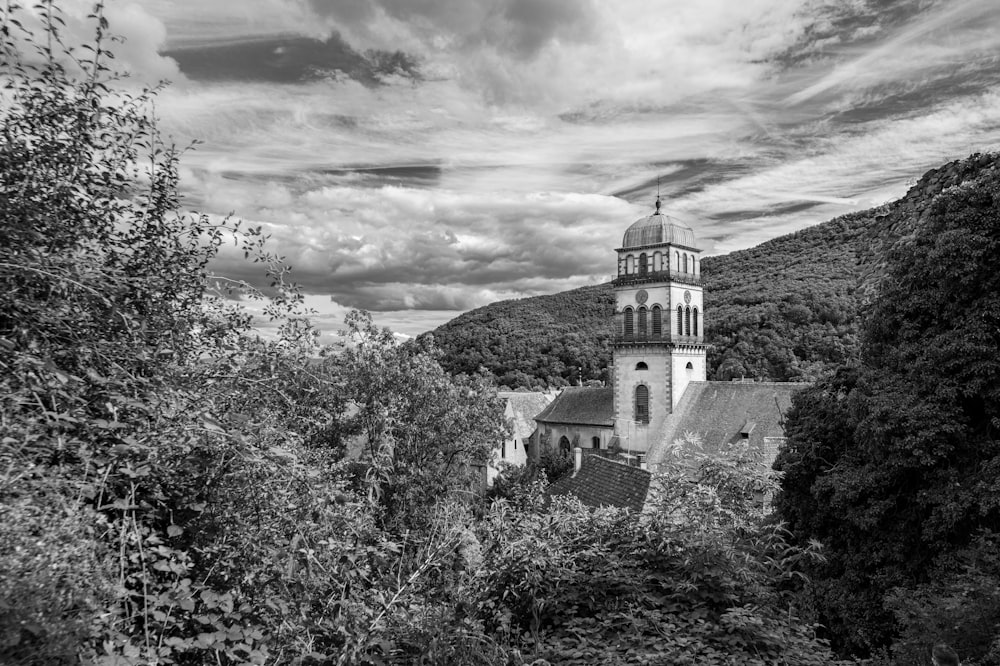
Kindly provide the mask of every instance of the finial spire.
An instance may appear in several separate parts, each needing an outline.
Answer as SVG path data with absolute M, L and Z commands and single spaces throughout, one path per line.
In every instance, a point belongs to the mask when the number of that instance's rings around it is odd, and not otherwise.
M 656 214 L 660 213 L 661 202 L 660 195 L 660 175 L 657 178 L 657 197 L 655 202 Z

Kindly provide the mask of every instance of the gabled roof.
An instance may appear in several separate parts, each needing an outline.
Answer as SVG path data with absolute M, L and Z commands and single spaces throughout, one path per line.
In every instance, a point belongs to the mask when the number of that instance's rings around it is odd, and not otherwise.
M 691 382 L 672 414 L 666 418 L 658 441 L 652 445 L 647 456 L 647 463 L 655 465 L 661 462 L 674 441 L 690 432 L 700 437 L 705 453 L 717 451 L 720 446 L 742 439 L 748 439 L 751 447 L 765 451 L 773 457 L 776 452 L 776 439 L 784 437 L 782 424 L 794 394 L 809 385 L 805 383 L 763 383 Z
M 554 483 L 547 490 L 548 496 L 571 495 L 577 497 L 584 505 L 595 508 L 603 506 L 610 506 L 629 509 L 637 512 L 642 510 L 649 488 L 651 475 L 648 471 L 604 458 L 598 455 L 585 455 L 580 470 L 573 476 Z
M 513 430 L 512 437 L 523 440 L 531 436 L 536 428 L 534 418 L 547 407 L 553 399 L 553 395 L 539 392 L 519 392 L 506 391 L 498 392 L 498 396 L 505 401 L 505 416 L 510 419 Z
M 566 387 L 542 412 L 534 417 L 537 422 L 614 427 L 614 402 L 613 387 Z

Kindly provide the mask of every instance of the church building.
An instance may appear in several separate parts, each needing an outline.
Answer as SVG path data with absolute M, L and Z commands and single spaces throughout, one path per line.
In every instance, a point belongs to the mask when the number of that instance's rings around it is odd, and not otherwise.
M 705 312 L 701 274 L 701 250 L 692 229 L 661 211 L 661 202 L 658 196 L 653 214 L 639 219 L 626 229 L 617 257 L 617 275 L 614 281 L 616 330 L 610 388 L 571 387 L 566 389 L 535 417 L 538 428 L 534 436 L 533 456 L 542 448 L 567 454 L 579 447 L 586 454 L 607 454 L 607 448 L 620 451 L 619 459 L 654 472 L 675 441 L 686 437 L 700 440 L 707 452 L 742 439 L 773 457 L 783 437 L 782 423 L 793 394 L 805 384 L 762 382 L 707 382 L 707 349 L 704 340 Z

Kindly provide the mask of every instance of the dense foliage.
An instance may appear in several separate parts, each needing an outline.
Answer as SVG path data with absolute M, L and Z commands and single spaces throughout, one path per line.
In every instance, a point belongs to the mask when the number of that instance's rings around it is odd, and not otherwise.
M 506 484 L 505 498 L 489 502 L 473 491 L 479 469 L 506 432 L 496 391 L 483 374 L 454 378 L 439 366 L 440 353 L 429 339 L 399 347 L 363 313 L 351 313 L 346 323 L 350 345 L 338 355 L 319 348 L 281 258 L 268 254 L 258 230 L 178 211 L 178 151 L 161 141 L 149 113 L 152 91 L 130 96 L 110 88 L 106 28 L 99 4 L 92 17 L 98 35 L 83 59 L 59 46 L 62 17 L 52 2 L 28 10 L 7 6 L 0 18 L 1 65 L 10 103 L 0 113 L 0 630 L 0 650 L 5 664 L 511 664 L 537 663 L 826 664 L 831 654 L 790 605 L 800 580 L 794 571 L 813 549 L 790 546 L 782 530 L 763 521 L 755 497 L 774 483 L 769 472 L 740 450 L 726 459 L 680 459 L 664 476 L 655 509 L 643 517 L 544 499 L 541 482 L 526 473 Z M 278 340 L 261 340 L 236 300 L 262 297 L 246 284 L 221 290 L 209 267 L 220 243 L 235 239 L 272 279 L 267 313 L 281 323 Z
M 589 380 L 608 381 L 607 369 L 611 356 L 611 342 L 614 336 L 613 323 L 614 297 L 608 284 L 581 288 L 553 295 L 498 302 L 462 315 L 433 331 L 434 340 L 445 352 L 443 363 L 452 373 L 472 373 L 484 369 L 496 377 L 499 384 L 506 387 L 540 389 L 570 385 Z
M 790 442 L 776 464 L 785 474 L 778 507 L 799 540 L 820 539 L 827 547 L 828 563 L 815 569 L 815 611 L 841 651 L 863 653 L 890 645 L 900 664 L 926 658 L 927 642 L 945 636 L 962 655 L 985 664 L 1000 663 L 1000 608 L 997 604 L 995 534 L 1000 527 L 1000 445 L 997 441 L 1000 418 L 1000 280 L 1000 174 L 990 169 L 968 184 L 943 191 L 915 226 L 913 233 L 896 243 L 886 257 L 886 274 L 864 320 L 861 363 L 799 394 L 786 427 Z

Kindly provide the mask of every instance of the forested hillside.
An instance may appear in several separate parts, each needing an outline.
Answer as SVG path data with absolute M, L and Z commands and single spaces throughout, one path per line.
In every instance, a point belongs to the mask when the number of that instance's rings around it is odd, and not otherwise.
M 705 331 L 709 349 L 709 378 L 723 380 L 743 376 L 781 381 L 817 379 L 858 355 L 858 313 L 882 269 L 882 250 L 912 227 L 912 222 L 924 214 L 935 193 L 971 177 L 998 159 L 992 155 L 975 155 L 928 172 L 901 200 L 884 206 L 844 216 L 762 244 L 753 248 L 702 260 L 706 310 Z M 443 363 L 452 373 L 473 372 L 482 366 L 494 374 L 501 385 L 512 387 L 556 386 L 588 379 L 604 380 L 611 355 L 613 296 L 609 283 L 551 295 L 495 303 L 462 315 L 433 331 L 436 343 L 446 351 Z M 614 263 L 609 247 L 609 267 Z

